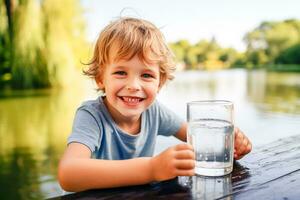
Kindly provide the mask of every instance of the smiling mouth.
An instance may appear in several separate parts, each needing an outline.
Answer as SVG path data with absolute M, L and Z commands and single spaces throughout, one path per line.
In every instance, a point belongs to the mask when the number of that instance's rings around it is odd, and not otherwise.
M 136 104 L 144 100 L 146 98 L 134 97 L 125 96 L 121 97 L 118 97 L 123 101 L 128 104 Z

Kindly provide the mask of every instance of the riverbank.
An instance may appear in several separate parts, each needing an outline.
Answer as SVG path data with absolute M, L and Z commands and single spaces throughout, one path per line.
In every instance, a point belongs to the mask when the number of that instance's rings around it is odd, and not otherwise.
M 300 70 L 300 65 L 296 64 L 278 64 L 276 65 L 268 65 L 266 66 L 266 70 L 270 71 L 283 72 L 298 72 L 299 74 Z

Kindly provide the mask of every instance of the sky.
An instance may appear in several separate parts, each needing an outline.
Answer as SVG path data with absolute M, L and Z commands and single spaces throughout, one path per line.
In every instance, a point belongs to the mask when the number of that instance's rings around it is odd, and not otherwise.
M 204 39 L 209 40 L 214 37 L 222 47 L 232 47 L 241 51 L 245 50 L 245 45 L 243 41 L 243 36 L 248 32 L 252 30 L 264 21 L 279 21 L 292 18 L 300 19 L 300 0 L 184 0 L 110 0 L 106 1 L 102 0 L 82 0 L 81 2 L 84 8 L 84 14 L 87 24 L 87 39 L 92 42 L 95 41 L 101 30 L 111 21 L 121 16 L 126 16 L 142 18 L 150 21 L 160 28 L 168 42 L 174 42 L 183 39 L 187 39 L 192 44 Z

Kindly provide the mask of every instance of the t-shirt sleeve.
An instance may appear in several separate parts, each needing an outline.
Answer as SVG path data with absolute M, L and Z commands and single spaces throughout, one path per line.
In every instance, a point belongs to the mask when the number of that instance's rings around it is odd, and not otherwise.
M 92 152 L 96 151 L 97 148 L 99 148 L 99 142 L 101 131 L 100 130 L 99 124 L 96 119 L 90 111 L 81 107 L 76 112 L 74 120 L 71 134 L 68 139 L 68 144 L 72 143 L 73 142 L 77 142 L 87 146 L 91 151 Z
M 158 135 L 162 135 L 167 136 L 175 135 L 177 133 L 184 122 L 184 120 L 182 119 L 175 113 L 164 105 L 157 102 L 159 118 L 159 126 Z

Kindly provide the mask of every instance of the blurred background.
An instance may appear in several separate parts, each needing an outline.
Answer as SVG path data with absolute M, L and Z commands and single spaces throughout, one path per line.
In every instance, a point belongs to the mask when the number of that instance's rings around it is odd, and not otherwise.
M 90 1 L 63 0 L 0 0 L 0 199 L 41 199 L 61 195 L 62 191 L 57 182 L 56 175 L 58 161 L 66 146 L 66 140 L 71 131 L 72 122 L 76 109 L 84 100 L 96 98 L 98 94 L 94 82 L 82 75 L 83 63 L 88 63 L 93 53 L 93 46 L 101 29 L 111 21 L 121 16 L 137 17 L 147 19 L 160 28 L 175 55 L 177 65 L 176 78 L 165 86 L 158 97 L 161 102 L 186 119 L 186 103 L 193 100 L 222 99 L 233 101 L 235 106 L 235 122 L 252 140 L 254 148 L 284 137 L 300 134 L 300 11 L 300 2 L 296 0 L 275 1 L 239 0 L 220 1 L 216 0 L 162 1 L 157 0 L 147 1 L 130 0 Z M 155 153 L 158 153 L 170 146 L 179 142 L 173 138 L 159 137 Z

